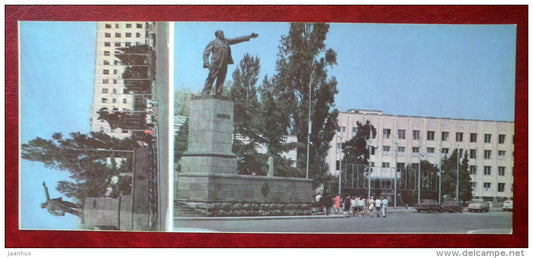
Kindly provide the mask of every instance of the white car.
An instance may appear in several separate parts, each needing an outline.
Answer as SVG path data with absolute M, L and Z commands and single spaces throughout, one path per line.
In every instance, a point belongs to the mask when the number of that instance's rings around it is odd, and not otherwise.
M 512 200 L 508 200 L 504 202 L 503 205 L 502 210 L 505 211 L 512 211 L 513 209 L 513 202 Z
M 468 207 L 467 207 L 469 212 L 474 212 L 472 211 L 479 212 L 489 212 L 490 205 L 489 204 L 489 203 L 482 200 L 476 199 L 478 200 L 472 200 Z

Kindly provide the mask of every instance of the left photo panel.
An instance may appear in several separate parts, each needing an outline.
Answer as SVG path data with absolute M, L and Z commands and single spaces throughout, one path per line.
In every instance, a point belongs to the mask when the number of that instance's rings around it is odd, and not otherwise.
M 24 230 L 82 230 L 167 231 L 172 228 L 171 219 L 173 154 L 172 119 L 173 88 L 171 74 L 173 63 L 173 24 L 165 22 L 132 21 L 108 22 L 58 22 L 22 21 L 18 23 L 19 33 L 19 90 L 20 164 L 19 229 Z

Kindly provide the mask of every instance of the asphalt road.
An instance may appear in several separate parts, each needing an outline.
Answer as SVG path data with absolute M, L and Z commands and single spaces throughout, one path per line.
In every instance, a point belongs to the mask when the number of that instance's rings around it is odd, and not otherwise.
M 174 223 L 174 231 L 185 232 L 220 232 L 249 233 L 356 233 L 415 233 L 470 234 L 512 234 L 512 213 L 499 210 L 494 210 L 487 213 L 418 213 L 414 210 L 402 210 L 392 210 L 386 218 L 356 217 L 327 217 L 323 215 L 316 215 L 310 218 L 238 219 L 234 218 L 224 219 L 219 218 L 215 219 L 193 219 L 175 218 Z

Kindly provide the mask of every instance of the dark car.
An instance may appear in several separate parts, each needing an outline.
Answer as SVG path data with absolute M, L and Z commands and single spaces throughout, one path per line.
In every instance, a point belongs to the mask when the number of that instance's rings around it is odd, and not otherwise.
M 457 211 L 461 213 L 463 212 L 463 207 L 459 202 L 455 201 L 444 201 L 442 205 L 442 210 L 445 211 L 452 212 L 452 213 Z
M 435 211 L 442 212 L 442 206 L 438 204 L 438 203 L 436 200 L 432 199 L 422 199 L 420 203 L 415 206 L 415 208 L 417 211 L 418 212 L 425 211 L 429 213 L 430 212 Z

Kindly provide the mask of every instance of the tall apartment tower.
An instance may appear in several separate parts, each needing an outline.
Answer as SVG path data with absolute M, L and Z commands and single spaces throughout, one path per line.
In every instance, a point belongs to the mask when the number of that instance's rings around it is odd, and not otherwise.
M 114 137 L 123 138 L 131 136 L 132 132 L 130 128 L 122 128 L 112 129 L 106 121 L 98 119 L 99 116 L 97 112 L 102 108 L 108 108 L 109 111 L 116 107 L 119 111 L 128 110 L 133 110 L 133 96 L 125 91 L 124 83 L 121 77 L 125 67 L 121 65 L 120 60 L 115 55 L 119 48 L 129 47 L 136 45 L 148 45 L 153 47 L 155 44 L 155 27 L 154 22 L 98 22 L 97 24 L 95 77 L 94 85 L 93 102 L 91 108 L 91 130 L 102 132 Z
M 369 121 L 376 129 L 375 138 L 371 140 L 371 144 L 377 148 L 371 152 L 369 165 L 372 169 L 371 179 L 394 180 L 396 172 L 410 164 L 417 164 L 422 160 L 426 160 L 435 165 L 439 166 L 439 157 L 450 156 L 455 149 L 459 149 L 461 153 L 467 152 L 469 160 L 469 170 L 474 198 L 480 198 L 490 201 L 502 201 L 513 197 L 514 139 L 514 122 L 424 117 L 391 115 L 384 114 L 380 111 L 351 109 L 346 112 L 339 112 L 337 136 L 332 140 L 327 158 L 330 173 L 337 175 L 339 171 L 339 163 L 343 156 L 341 145 L 355 136 L 357 128 L 357 122 L 365 123 Z

